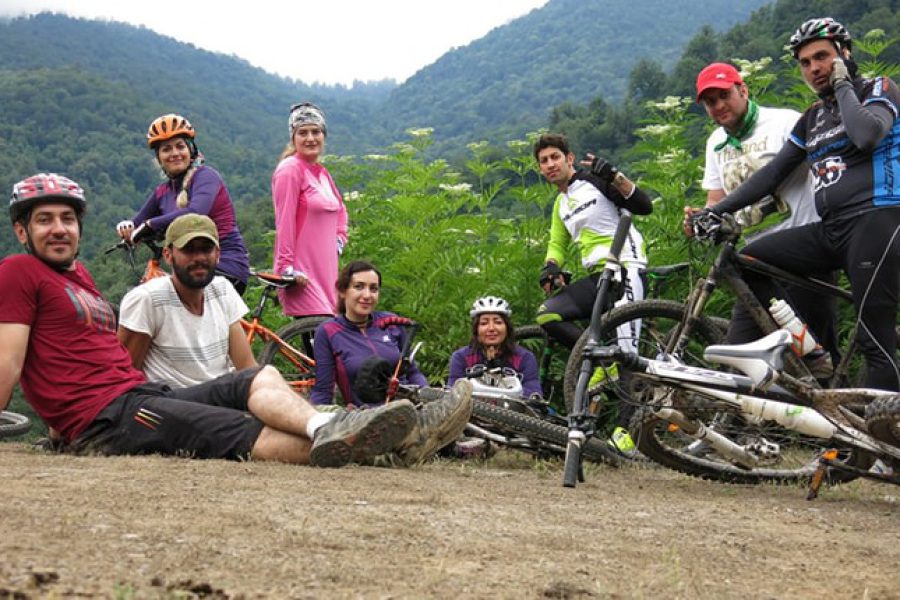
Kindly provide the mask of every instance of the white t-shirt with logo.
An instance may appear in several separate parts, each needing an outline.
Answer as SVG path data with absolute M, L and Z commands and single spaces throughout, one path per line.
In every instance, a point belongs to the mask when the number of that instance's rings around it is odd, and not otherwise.
M 716 152 L 715 147 L 725 141 L 727 135 L 723 127 L 718 127 L 709 137 L 706 144 L 706 160 L 702 188 L 706 190 L 722 189 L 727 193 L 731 192 L 760 168 L 771 160 L 788 139 L 793 128 L 800 116 L 799 112 L 789 109 L 772 108 L 760 106 L 757 122 L 749 136 L 741 140 L 741 151 L 728 144 Z M 748 237 L 753 238 L 772 232 L 802 225 L 819 220 L 814 204 L 811 175 L 805 164 L 800 166 L 781 184 L 775 195 L 789 207 L 790 213 L 784 220 Z

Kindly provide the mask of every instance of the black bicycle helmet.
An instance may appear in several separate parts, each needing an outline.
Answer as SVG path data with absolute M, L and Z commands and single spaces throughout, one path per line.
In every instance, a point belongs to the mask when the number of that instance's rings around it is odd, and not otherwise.
M 795 59 L 798 57 L 799 49 L 808 43 L 816 40 L 825 39 L 831 40 L 840 48 L 852 49 L 852 42 L 850 34 L 842 24 L 829 17 L 815 18 L 805 21 L 792 35 L 789 42 L 790 49 Z

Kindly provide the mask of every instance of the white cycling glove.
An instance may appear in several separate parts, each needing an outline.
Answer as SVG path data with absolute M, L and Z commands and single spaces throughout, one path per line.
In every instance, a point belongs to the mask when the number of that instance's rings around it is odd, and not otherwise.
M 852 82 L 846 65 L 843 59 L 839 57 L 833 58 L 833 66 L 829 81 L 830 84 L 833 90 L 836 85 L 843 81 Z
M 116 226 L 116 230 L 119 234 L 122 238 L 125 230 L 130 230 L 134 228 L 134 222 L 131 220 L 124 220 L 119 222 Z

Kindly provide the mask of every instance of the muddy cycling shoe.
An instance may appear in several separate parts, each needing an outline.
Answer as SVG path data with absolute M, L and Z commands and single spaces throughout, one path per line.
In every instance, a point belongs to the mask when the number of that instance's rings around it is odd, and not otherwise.
M 412 403 L 407 400 L 401 400 L 374 408 L 341 412 L 320 428 L 316 433 L 310 454 L 310 464 L 314 466 L 334 468 L 341 467 L 352 461 L 369 465 L 376 456 L 392 451 L 405 441 L 417 425 L 417 412 Z
M 456 382 L 448 393 L 444 393 L 440 399 L 418 405 L 416 412 L 416 425 L 397 449 L 396 453 L 402 463 L 407 466 L 414 466 L 422 463 L 443 447 L 453 442 L 460 437 L 471 415 L 473 402 L 472 397 L 473 386 L 471 382 L 465 379 L 461 379 Z

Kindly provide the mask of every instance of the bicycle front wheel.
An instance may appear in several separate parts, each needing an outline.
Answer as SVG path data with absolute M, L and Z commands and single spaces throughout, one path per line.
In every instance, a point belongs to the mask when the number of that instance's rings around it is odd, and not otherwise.
M 683 303 L 659 299 L 650 299 L 623 305 L 612 309 L 604 315 L 601 322 L 599 344 L 604 345 L 627 345 L 643 357 L 656 358 L 670 347 L 687 310 Z M 688 338 L 682 341 L 679 357 L 685 364 L 710 367 L 703 359 L 703 350 L 709 345 L 720 343 L 724 334 L 716 323 L 702 316 L 695 324 Z M 598 430 L 611 430 L 618 421 L 623 402 L 638 403 L 640 399 L 634 390 L 628 391 L 627 387 L 611 381 L 603 381 L 602 391 L 606 392 L 606 399 L 596 407 L 598 418 Z M 586 330 L 575 345 L 569 357 L 565 374 L 565 398 L 567 411 L 571 412 L 575 399 L 575 390 L 584 352 L 590 330 Z M 595 395 L 600 392 L 596 386 L 588 392 Z M 614 369 L 610 369 L 610 378 L 618 375 Z
M 0 438 L 15 437 L 23 435 L 28 432 L 31 427 L 31 420 L 26 416 L 18 413 L 6 411 L 0 411 Z
M 475 422 L 483 421 L 503 431 L 518 435 L 535 441 L 537 445 L 552 450 L 559 455 L 564 455 L 568 441 L 568 428 L 545 421 L 544 420 L 501 407 L 486 401 L 474 399 L 472 417 Z M 594 437 L 587 440 L 582 449 L 582 457 L 588 460 L 617 466 L 620 462 L 617 455 L 600 439 Z
M 264 345 L 258 356 L 258 363 L 262 365 L 269 364 L 275 366 L 289 384 L 299 391 L 308 391 L 315 383 L 315 365 L 313 357 L 313 343 L 315 332 L 318 326 L 329 318 L 321 316 L 299 318 L 278 330 L 276 334 L 281 341 L 271 339 Z

